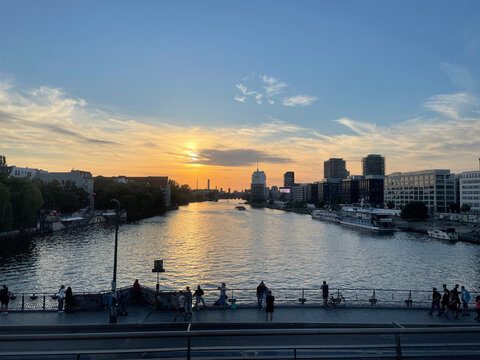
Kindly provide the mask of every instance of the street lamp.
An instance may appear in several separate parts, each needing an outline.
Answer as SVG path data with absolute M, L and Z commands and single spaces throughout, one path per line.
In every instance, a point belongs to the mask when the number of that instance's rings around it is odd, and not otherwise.
M 113 277 L 112 284 L 112 292 L 111 294 L 112 300 L 110 308 L 110 323 L 117 323 L 117 304 L 116 283 L 117 263 L 118 241 L 118 233 L 120 217 L 120 209 L 121 205 L 118 199 L 114 199 L 110 200 L 114 203 L 116 212 L 115 238 L 114 255 Z

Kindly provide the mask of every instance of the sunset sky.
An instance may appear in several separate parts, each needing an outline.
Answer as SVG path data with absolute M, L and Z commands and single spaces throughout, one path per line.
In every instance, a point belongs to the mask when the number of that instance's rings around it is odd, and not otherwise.
M 319 181 L 323 176 L 323 162 L 331 157 L 344 157 L 351 174 L 361 173 L 360 158 L 373 152 L 386 156 L 387 172 L 445 168 L 455 172 L 477 169 L 480 152 L 480 1 L 83 1 L 16 1 L 0 0 L 0 154 L 6 155 L 9 165 L 34 167 L 52 171 L 87 170 L 96 175 L 166 175 L 180 183 L 203 187 L 209 177 L 213 186 L 236 189 L 248 188 L 257 160 L 267 176 L 267 186 L 281 185 L 284 171 L 295 171 L 297 182 Z

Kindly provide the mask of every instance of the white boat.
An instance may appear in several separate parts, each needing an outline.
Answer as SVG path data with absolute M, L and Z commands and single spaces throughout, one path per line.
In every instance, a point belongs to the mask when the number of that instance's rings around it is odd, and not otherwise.
M 389 233 L 397 230 L 393 223 L 392 215 L 394 215 L 392 210 L 372 208 L 350 207 L 342 207 L 340 224 L 353 227 L 371 230 L 383 233 Z
M 432 230 L 428 230 L 427 232 L 430 237 L 434 238 L 447 240 L 456 241 L 458 240 L 458 235 L 455 228 L 449 228 L 435 229 L 435 228 Z
M 311 215 L 313 219 L 338 223 L 340 222 L 340 215 L 336 212 L 325 210 L 314 210 Z
M 234 208 L 240 211 L 244 211 L 247 209 L 243 206 L 237 206 Z

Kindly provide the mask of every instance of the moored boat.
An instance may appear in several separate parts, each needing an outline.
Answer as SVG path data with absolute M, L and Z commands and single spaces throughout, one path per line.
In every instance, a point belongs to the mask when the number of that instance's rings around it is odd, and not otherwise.
M 383 233 L 389 233 L 397 230 L 393 223 L 392 215 L 393 215 L 392 211 L 385 209 L 353 207 L 342 207 L 340 224 L 348 226 L 371 230 Z
M 234 208 L 240 211 L 244 211 L 247 209 L 243 206 L 237 206 Z
M 339 223 L 341 219 L 339 214 L 338 213 L 334 211 L 322 210 L 314 210 L 311 215 L 313 219 L 332 222 Z
M 447 228 L 428 230 L 427 232 L 430 237 L 440 239 L 446 240 L 457 241 L 458 239 L 459 238 L 455 228 Z

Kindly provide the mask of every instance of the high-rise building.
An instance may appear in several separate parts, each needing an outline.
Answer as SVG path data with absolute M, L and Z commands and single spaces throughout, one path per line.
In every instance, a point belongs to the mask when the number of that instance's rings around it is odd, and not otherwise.
M 360 203 L 368 204 L 376 206 L 384 204 L 384 186 L 385 176 L 379 175 L 365 175 L 364 179 L 360 179 L 358 185 L 358 195 Z
M 364 179 L 364 177 L 360 175 L 352 175 L 346 179 L 342 180 L 342 203 L 347 204 L 357 204 L 359 201 L 359 185 L 360 179 Z
M 385 159 L 383 156 L 376 154 L 371 154 L 366 157 L 362 158 L 362 161 L 363 175 L 385 175 Z
M 455 176 L 448 170 L 428 170 L 402 173 L 398 172 L 390 174 L 386 177 L 384 184 L 384 203 L 393 202 L 396 208 L 400 209 L 408 203 L 415 201 L 423 202 L 427 207 L 430 213 L 437 212 L 448 212 L 451 204 L 456 203 L 455 182 Z
M 332 158 L 324 162 L 324 178 L 327 179 L 345 179 L 349 174 L 349 173 L 346 169 L 346 161 L 341 158 Z
M 325 179 L 321 182 L 318 183 L 318 201 L 324 202 L 329 204 L 336 203 L 341 203 L 342 199 L 342 181 L 339 179 L 335 179 L 331 178 L 329 179 Z
M 252 175 L 251 189 L 250 198 L 250 203 L 262 203 L 265 201 L 266 187 L 266 176 L 264 171 L 259 171 L 257 166 L 257 169 Z
M 293 171 L 289 171 L 284 173 L 284 187 L 293 187 L 295 184 L 294 173 Z
M 470 171 L 459 174 L 459 195 L 460 199 L 459 204 L 460 206 L 467 205 L 471 206 L 470 212 L 476 214 L 480 214 L 480 170 L 475 171 Z

